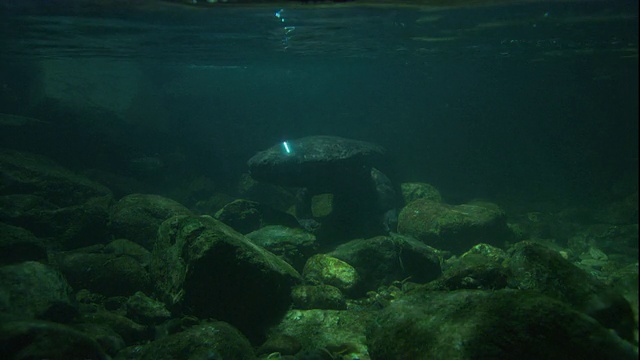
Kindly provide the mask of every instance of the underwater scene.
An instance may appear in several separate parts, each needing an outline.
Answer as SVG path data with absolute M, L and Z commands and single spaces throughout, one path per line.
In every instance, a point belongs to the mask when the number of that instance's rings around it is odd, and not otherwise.
M 429 359 L 638 359 L 638 1 L 414 0 L 293 1 L 203 0 L 2 0 L 0 4 L 0 359 L 161 359 L 360 360 Z

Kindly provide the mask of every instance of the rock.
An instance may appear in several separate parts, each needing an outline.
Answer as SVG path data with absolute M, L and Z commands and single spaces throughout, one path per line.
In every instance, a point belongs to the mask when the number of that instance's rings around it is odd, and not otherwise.
M 257 181 L 248 174 L 242 174 L 238 182 L 238 193 L 243 198 L 254 201 L 259 203 L 284 212 L 290 212 L 295 206 L 298 200 L 295 192 L 280 186 Z
M 281 355 L 294 355 L 301 350 L 301 345 L 294 337 L 282 334 L 273 334 L 256 350 L 257 355 L 263 355 L 268 356 L 272 354 L 277 353 Z
M 146 249 L 140 245 L 129 240 L 125 239 L 115 239 L 103 247 L 102 252 L 108 254 L 112 254 L 116 256 L 128 256 L 134 259 L 143 266 L 148 265 L 151 259 L 151 253 Z
M 484 291 L 480 290 L 461 290 L 449 292 L 425 290 L 410 293 L 392 303 L 377 316 L 369 338 L 369 351 L 372 359 L 486 359 L 491 358 L 548 359 L 635 359 L 638 355 L 633 345 L 623 340 L 588 316 L 573 309 L 567 304 L 536 293 L 513 290 Z
M 189 360 L 212 359 L 223 359 L 254 360 L 255 356 L 251 344 L 238 330 L 224 322 L 216 321 L 195 325 L 185 330 L 151 342 L 145 345 L 132 347 L 121 351 L 115 359 L 129 360 L 144 359 L 182 359 Z
M 70 294 L 72 289 L 61 274 L 47 265 L 32 261 L 0 267 L 0 313 L 6 313 L 27 318 L 41 317 L 46 314 L 49 309 L 60 304 L 66 304 L 70 306 L 71 302 Z
M 342 291 L 348 291 L 354 288 L 359 279 L 357 272 L 352 266 L 341 260 L 324 254 L 317 254 L 308 259 L 303 270 L 303 277 L 308 283 L 316 285 L 330 285 L 334 286 Z
M 0 266 L 32 260 L 35 261 L 47 259 L 47 251 L 44 244 L 29 231 L 22 228 L 13 226 L 0 222 Z
M 171 314 L 166 308 L 164 304 L 148 297 L 142 292 L 139 291 L 129 297 L 126 303 L 127 316 L 136 321 L 142 324 L 153 325 L 157 324 L 169 318 Z
M 390 284 L 395 281 L 400 281 L 408 278 L 413 282 L 426 282 L 434 280 L 442 274 L 440 266 L 441 258 L 447 256 L 447 254 L 434 249 L 414 239 L 404 236 L 393 235 L 389 236 L 380 236 L 368 239 L 359 239 L 351 241 L 339 246 L 327 255 L 342 260 L 354 267 L 359 277 L 356 294 L 362 295 L 367 291 L 374 290 L 381 286 Z
M 124 197 L 117 202 L 112 208 L 110 214 L 110 229 L 114 236 L 128 239 L 144 247 L 149 250 L 152 250 L 157 236 L 158 228 L 163 221 L 173 216 L 180 215 L 190 215 L 191 213 L 186 207 L 172 200 L 157 195 L 143 194 L 132 194 Z
M 215 214 L 215 218 L 223 222 L 242 234 L 246 234 L 250 232 L 255 231 L 264 226 L 271 225 L 283 225 L 291 227 L 298 227 L 297 220 L 292 215 L 272 209 L 255 202 L 243 199 L 238 199 L 227 204 Z
M 153 252 L 151 271 L 155 280 L 156 294 L 170 307 L 178 304 L 198 317 L 205 318 L 211 317 L 228 322 L 239 329 L 253 341 L 262 341 L 265 329 L 279 319 L 291 303 L 290 292 L 291 287 L 301 280 L 299 274 L 287 263 L 268 251 L 254 244 L 248 239 L 220 221 L 210 217 L 178 216 L 167 220 L 160 227 L 157 245 Z
M 419 199 L 423 199 L 440 203 L 442 202 L 442 197 L 439 191 L 435 187 L 431 185 L 426 183 L 416 182 L 409 182 L 400 184 L 402 196 L 405 204 L 408 204 L 415 200 Z
M 385 150 L 376 144 L 330 136 L 311 136 L 286 142 L 288 151 L 282 143 L 254 155 L 248 162 L 251 177 L 256 180 L 283 186 L 302 187 L 305 191 L 299 191 L 296 215 L 301 220 L 312 216 L 312 198 L 319 194 L 332 194 L 330 213 L 324 212 L 318 234 L 322 238 L 334 241 L 366 235 L 371 236 L 388 232 L 391 221 L 385 221 L 384 214 L 396 207 L 396 192 L 389 179 L 380 171 L 373 166 L 382 160 Z
M 253 243 L 266 249 L 285 260 L 297 270 L 302 271 L 306 259 L 312 255 L 317 249 L 316 237 L 312 234 L 301 229 L 293 228 L 277 225 L 272 225 L 261 228 L 246 235 Z
M 454 257 L 447 260 L 444 264 L 445 270 L 443 276 L 428 284 L 429 289 L 441 291 L 450 291 L 463 289 L 486 290 L 494 290 L 507 288 L 510 274 L 506 268 L 502 265 L 503 261 L 508 258 L 507 254 L 502 250 L 486 244 L 478 244 L 458 258 Z
M 510 273 L 509 286 L 517 289 L 534 291 L 567 303 L 596 319 L 605 327 L 615 330 L 620 337 L 628 340 L 633 339 L 634 330 L 636 326 L 630 304 L 616 291 L 569 262 L 556 252 L 548 249 L 541 245 L 529 242 L 520 242 L 508 251 L 510 256 L 506 263 Z
M 0 318 L 0 347 L 3 359 L 48 359 L 55 360 L 78 359 L 105 360 L 110 359 L 98 343 L 84 333 L 68 326 L 39 320 L 28 320 L 4 319 Z
M 104 247 L 100 245 L 89 248 L 79 249 L 54 255 L 53 261 L 75 289 L 87 289 L 108 296 L 128 296 L 133 294 L 137 291 L 149 291 L 151 286 L 149 274 L 144 266 L 137 260 L 129 256 L 103 252 Z
M 348 182 L 354 180 L 359 182 L 363 179 L 370 179 L 370 167 L 380 160 L 385 153 L 384 148 L 375 144 L 332 136 L 310 136 L 302 138 L 286 141 L 291 152 L 287 152 L 282 143 L 277 144 L 270 148 L 256 154 L 248 161 L 251 177 L 259 181 L 286 186 L 331 189 L 342 187 Z
M 306 310 L 294 310 L 288 311 L 280 323 L 270 331 L 270 337 L 288 337 L 292 343 L 294 339 L 300 346 L 302 350 L 297 353 L 295 359 L 369 359 L 369 354 L 367 347 L 367 333 L 373 321 L 373 313 L 366 311 L 322 310 L 318 309 Z
M 340 290 L 334 286 L 328 285 L 301 285 L 293 288 L 292 293 L 293 302 L 296 308 L 301 309 L 317 309 L 340 310 L 345 310 L 347 307 L 345 299 Z
M 0 150 L 0 176 L 3 180 L 0 184 L 0 195 L 27 194 L 41 198 L 59 208 L 82 204 L 92 198 L 110 196 L 111 192 L 106 187 L 91 181 L 60 166 L 48 159 L 38 155 L 8 150 Z
M 108 326 L 101 324 L 82 323 L 80 324 L 73 324 L 73 328 L 81 332 L 96 341 L 105 352 L 110 356 L 114 356 L 126 346 L 126 345 L 122 337 Z
M 31 195 L 9 195 L 0 197 L 0 217 L 8 223 L 28 229 L 40 238 L 46 239 L 51 247 L 66 249 L 89 245 L 105 241 L 108 237 L 107 229 L 108 215 L 108 208 L 111 201 L 111 196 L 93 198 L 80 205 L 58 207 L 39 197 Z
M 443 204 L 425 199 L 417 199 L 404 207 L 400 213 L 398 221 L 398 230 L 400 234 L 411 236 L 435 248 L 454 252 L 460 254 L 467 250 L 474 245 L 480 243 L 486 243 L 491 245 L 502 246 L 505 241 L 510 239 L 512 234 L 507 224 L 504 212 L 491 203 L 454 205 Z
M 132 320 L 126 317 L 116 313 L 101 309 L 95 312 L 84 314 L 78 319 L 78 327 L 88 326 L 86 324 L 103 326 L 111 330 L 120 336 L 125 342 L 128 345 L 144 341 L 152 340 L 153 334 L 152 328 L 139 324 Z

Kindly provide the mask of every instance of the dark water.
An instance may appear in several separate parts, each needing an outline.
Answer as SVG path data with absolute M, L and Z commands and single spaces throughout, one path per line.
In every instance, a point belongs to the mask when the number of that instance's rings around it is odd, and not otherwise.
M 326 134 L 376 142 L 386 147 L 390 158 L 385 170 L 395 182 L 422 181 L 438 187 L 449 204 L 480 197 L 493 200 L 503 205 L 533 209 L 543 203 L 557 206 L 614 199 L 635 191 L 638 175 L 638 2 L 558 2 L 445 9 L 291 6 L 193 9 L 179 6 L 142 11 L 122 8 L 96 11 L 52 6 L 46 1 L 23 3 L 6 2 L 0 9 L 0 112 L 37 118 L 48 123 L 49 129 L 2 145 L 43 153 L 67 166 L 84 171 L 90 169 L 127 176 L 145 175 L 146 192 L 165 193 L 196 178 L 209 178 L 220 191 L 232 192 L 239 175 L 246 171 L 246 160 L 258 151 L 284 140 L 310 135 Z

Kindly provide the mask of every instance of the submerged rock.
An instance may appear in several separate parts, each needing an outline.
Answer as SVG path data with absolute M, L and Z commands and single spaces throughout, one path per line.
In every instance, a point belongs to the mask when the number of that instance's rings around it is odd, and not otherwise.
M 228 322 L 239 329 L 252 340 L 261 341 L 268 326 L 273 325 L 288 308 L 291 302 L 290 288 L 301 280 L 300 275 L 287 263 L 268 251 L 254 244 L 248 239 L 220 221 L 207 216 L 178 216 L 167 220 L 160 226 L 158 241 L 154 249 L 151 271 L 155 280 L 156 294 L 170 307 L 181 306 L 192 314 L 202 318 L 214 318 Z
M 285 226 L 274 225 L 267 226 L 246 235 L 253 243 L 262 247 L 279 256 L 290 264 L 298 271 L 302 271 L 307 258 L 314 254 L 317 249 L 316 237 L 312 234 L 301 229 L 285 227 Z
M 385 213 L 392 211 L 396 205 L 396 191 L 387 176 L 374 167 L 382 161 L 385 151 L 381 146 L 366 142 L 330 136 L 310 136 L 277 144 L 253 156 L 248 162 L 251 177 L 259 181 L 285 186 L 306 188 L 299 193 L 300 199 L 295 215 L 300 219 L 310 218 L 313 214 L 311 201 L 316 194 L 332 194 L 331 208 L 329 212 L 322 212 L 322 224 L 318 233 L 322 238 L 341 239 L 380 234 L 394 229 L 394 216 L 385 217 Z
M 345 186 L 354 181 L 359 182 L 370 177 L 369 170 L 374 164 L 380 161 L 385 152 L 384 148 L 378 145 L 366 142 L 331 136 L 310 136 L 303 138 L 287 141 L 288 152 L 282 143 L 260 152 L 255 155 L 248 161 L 251 177 L 257 180 L 284 186 L 332 189 Z
M 404 207 L 400 213 L 398 221 L 398 232 L 404 235 L 412 236 L 430 246 L 460 254 L 467 250 L 475 244 L 482 243 L 499 246 L 503 246 L 504 242 L 511 239 L 512 233 L 507 225 L 505 213 L 493 203 L 474 203 L 458 205 L 449 205 L 422 198 L 414 201 Z
M 71 288 L 65 279 L 59 272 L 48 266 L 34 261 L 28 261 L 22 263 L 0 267 L 0 313 L 10 314 L 21 317 L 31 318 L 44 316 L 50 308 L 63 304 L 71 306 Z
M 104 360 L 111 359 L 96 341 L 83 332 L 64 325 L 38 320 L 21 320 L 0 318 L 0 347 L 3 359 L 48 359 L 55 360 L 78 359 Z
M 149 275 L 143 263 L 128 255 L 105 252 L 103 245 L 97 245 L 92 247 L 79 249 L 71 251 L 54 254 L 53 261 L 75 289 L 87 289 L 108 296 L 128 296 L 133 294 L 137 291 L 149 291 L 151 284 Z
M 449 254 L 437 250 L 409 237 L 394 234 L 390 236 L 380 236 L 368 239 L 357 239 L 338 246 L 335 250 L 327 254 L 346 262 L 355 268 L 359 276 L 358 287 L 356 293 L 362 295 L 367 291 L 376 290 L 378 287 L 388 285 L 394 282 L 409 279 L 413 282 L 423 283 L 433 280 L 442 274 L 440 266 L 441 259 Z
M 44 244 L 29 231 L 22 228 L 13 226 L 0 222 L 0 266 L 15 263 L 31 260 L 38 261 L 47 259 L 47 251 Z
M 58 165 L 47 158 L 37 155 L 7 150 L 0 150 L 0 221 L 29 230 L 38 237 L 50 240 L 53 246 L 59 248 L 71 248 L 104 241 L 107 237 L 108 208 L 112 199 L 111 191 L 103 186 Z
M 247 339 L 235 328 L 224 322 L 215 321 L 195 325 L 185 330 L 140 346 L 134 346 L 123 350 L 114 358 L 124 360 L 147 359 L 182 359 L 189 360 L 220 359 L 255 360 L 253 348 Z
M 357 272 L 352 266 L 341 260 L 324 254 L 317 254 L 308 259 L 303 270 L 303 276 L 306 282 L 316 285 L 331 285 L 343 291 L 348 291 L 353 289 L 356 285 L 359 279 Z
M 449 292 L 418 290 L 406 295 L 383 310 L 377 317 L 369 339 L 369 349 L 372 359 L 505 359 L 637 359 L 637 350 L 629 343 L 625 341 L 590 317 L 573 309 L 567 304 L 536 293 L 513 290 L 484 291 L 480 290 L 461 290 Z
M 191 213 L 187 208 L 175 201 L 158 195 L 144 194 L 132 194 L 124 197 L 117 202 L 112 208 L 110 212 L 110 230 L 114 236 L 125 238 L 139 244 L 149 250 L 153 249 L 156 240 L 158 228 L 163 221 L 173 216 L 180 215 L 190 215 Z

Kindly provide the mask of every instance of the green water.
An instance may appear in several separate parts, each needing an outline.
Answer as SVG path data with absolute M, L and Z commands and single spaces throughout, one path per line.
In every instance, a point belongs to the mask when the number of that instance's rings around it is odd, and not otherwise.
M 45 120 L 50 126 L 45 133 L 24 134 L 20 139 L 1 137 L 5 146 L 41 153 L 69 167 L 143 178 L 148 193 L 166 193 L 195 178 L 208 178 L 222 191 L 232 192 L 251 155 L 283 140 L 312 135 L 334 135 L 380 143 L 387 148 L 389 158 L 383 169 L 395 182 L 422 181 L 438 187 L 449 204 L 485 197 L 506 206 L 530 209 L 612 201 L 638 189 L 638 15 L 636 2 L 559 2 L 446 9 L 290 6 L 196 9 L 178 6 L 144 11 L 122 8 L 99 11 L 50 6 L 45 0 L 26 3 L 6 2 L 0 9 L 0 112 Z

